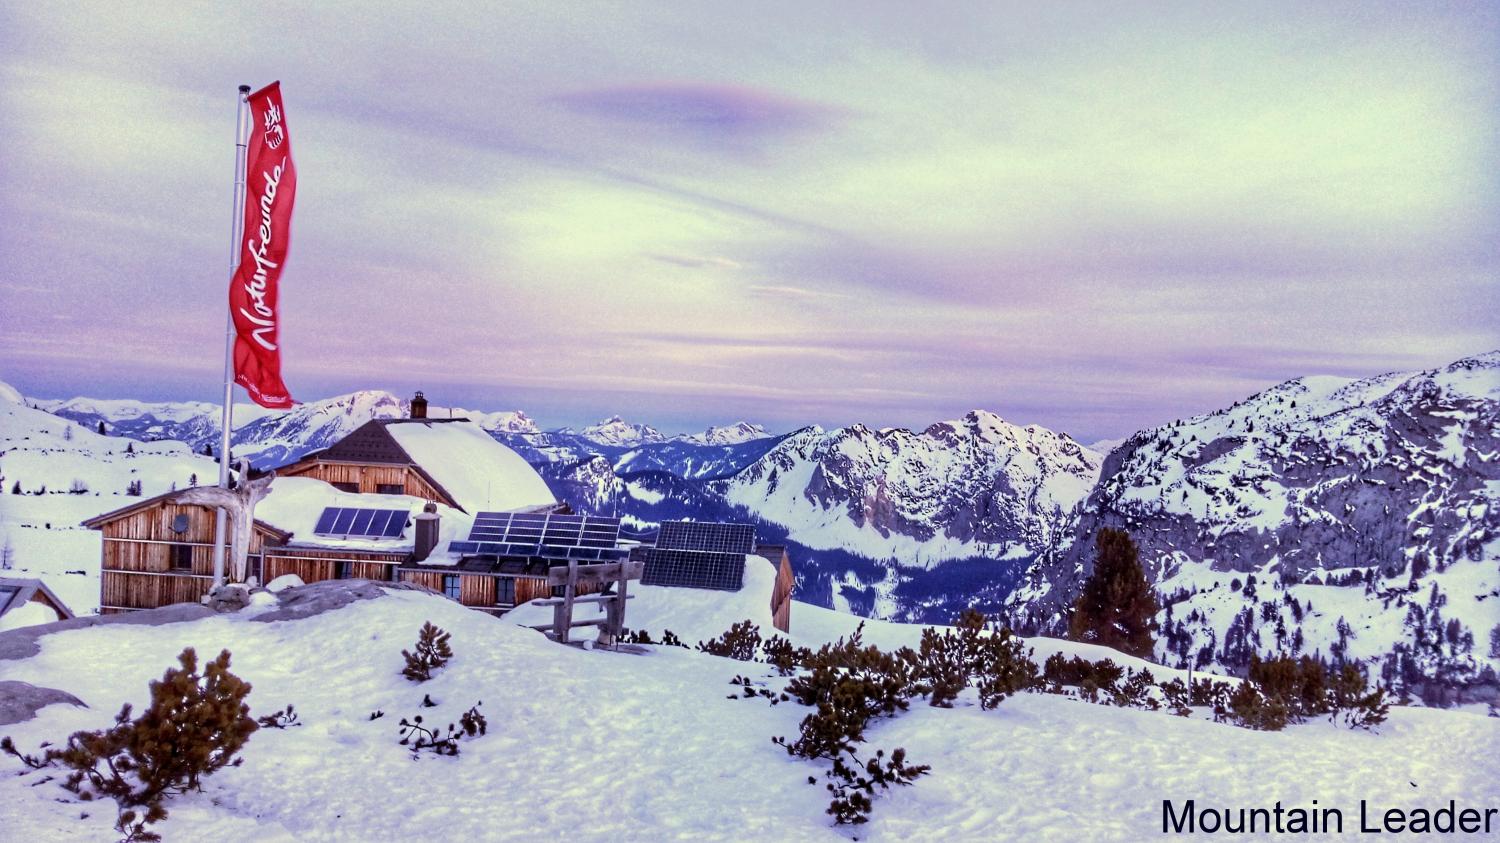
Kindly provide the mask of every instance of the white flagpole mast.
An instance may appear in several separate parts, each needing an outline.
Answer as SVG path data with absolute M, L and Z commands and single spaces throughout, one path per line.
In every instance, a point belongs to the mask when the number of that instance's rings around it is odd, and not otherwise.
M 246 184 L 247 117 L 249 85 L 240 85 L 237 100 L 235 174 L 231 220 L 230 277 L 238 270 Z M 221 437 L 219 453 L 219 486 L 228 490 L 230 481 L 233 383 L 233 353 L 235 338 L 233 318 L 226 308 L 226 333 Z M 224 583 L 225 563 L 225 544 L 227 536 L 227 511 L 220 507 L 216 512 L 213 557 L 213 588 L 216 589 Z

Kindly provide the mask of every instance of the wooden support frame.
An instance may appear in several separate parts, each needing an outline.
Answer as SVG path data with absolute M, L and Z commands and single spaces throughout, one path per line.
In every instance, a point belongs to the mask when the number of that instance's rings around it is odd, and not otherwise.
M 609 646 L 614 646 L 624 630 L 625 601 L 634 597 L 628 593 L 628 580 L 642 578 L 644 562 L 632 561 L 582 565 L 576 560 L 570 560 L 566 568 L 559 567 L 549 570 L 548 585 L 555 587 L 562 586 L 563 596 L 535 602 L 541 606 L 551 606 L 553 610 L 553 622 L 533 627 L 550 633 L 553 638 L 562 643 L 570 643 L 570 629 L 589 626 L 601 626 L 600 643 Z M 606 611 L 606 617 L 580 620 L 573 619 L 574 606 L 580 603 L 602 603 Z M 615 583 L 617 591 L 613 594 L 578 595 L 579 584 L 586 581 Z

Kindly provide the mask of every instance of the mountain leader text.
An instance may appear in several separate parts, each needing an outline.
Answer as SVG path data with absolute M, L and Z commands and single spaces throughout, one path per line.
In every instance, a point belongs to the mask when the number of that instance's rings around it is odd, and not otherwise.
M 1278 801 L 1272 807 L 1238 808 L 1200 806 L 1191 798 L 1179 805 L 1170 800 L 1162 800 L 1162 833 L 1170 834 L 1346 834 L 1345 816 L 1343 809 L 1319 806 L 1315 799 L 1310 807 L 1285 807 Z M 1493 835 L 1500 831 L 1500 808 L 1459 808 L 1454 800 L 1439 808 L 1380 808 L 1360 800 L 1357 826 L 1351 822 L 1346 831 L 1376 834 L 1470 834 Z

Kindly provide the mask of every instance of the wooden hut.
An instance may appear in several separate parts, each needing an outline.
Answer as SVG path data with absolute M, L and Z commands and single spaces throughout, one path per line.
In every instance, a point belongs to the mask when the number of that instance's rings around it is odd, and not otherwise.
M 211 588 L 213 576 L 212 562 L 217 509 L 175 502 L 181 492 L 171 492 L 156 497 L 138 500 L 129 505 L 84 521 L 82 525 L 102 532 L 100 612 L 105 613 L 151 608 L 182 602 L 198 602 Z M 290 535 L 258 519 L 254 525 L 249 552 L 250 576 L 261 577 L 262 554 L 267 543 L 283 543 Z
M 559 505 L 542 479 L 521 457 L 467 419 L 428 419 L 420 417 L 369 421 L 333 445 L 278 469 L 269 495 L 258 504 L 249 554 L 249 576 L 262 583 L 290 573 L 308 583 L 345 577 L 395 581 L 398 566 L 426 557 L 441 538 L 435 532 L 419 550 L 410 522 L 430 502 L 450 529 L 463 530 L 463 514 L 487 510 L 558 509 Z M 181 492 L 168 492 L 83 522 L 102 533 L 101 612 L 118 612 L 200 600 L 211 589 L 216 509 L 178 502 Z M 400 510 L 400 528 L 388 535 L 360 535 L 322 530 L 321 517 L 331 508 L 392 512 Z

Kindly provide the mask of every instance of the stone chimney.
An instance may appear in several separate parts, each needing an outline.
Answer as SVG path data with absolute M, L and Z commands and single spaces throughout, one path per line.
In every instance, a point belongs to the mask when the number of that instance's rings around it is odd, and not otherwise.
M 419 389 L 410 403 L 410 418 L 415 419 L 423 419 L 427 418 L 427 402 L 422 392 Z
M 424 561 L 430 556 L 438 542 L 440 518 L 436 511 L 436 503 L 429 502 L 425 505 L 422 513 L 415 518 L 413 561 L 419 562 Z

